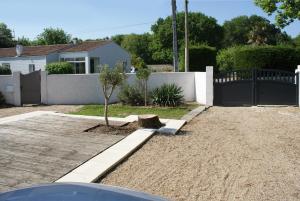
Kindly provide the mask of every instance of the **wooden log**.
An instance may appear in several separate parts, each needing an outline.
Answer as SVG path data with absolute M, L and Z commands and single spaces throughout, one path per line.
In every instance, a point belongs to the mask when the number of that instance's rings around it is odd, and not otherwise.
M 138 118 L 138 123 L 140 127 L 147 128 L 152 128 L 157 129 L 163 126 L 164 124 L 161 123 L 158 116 L 156 115 L 139 115 Z

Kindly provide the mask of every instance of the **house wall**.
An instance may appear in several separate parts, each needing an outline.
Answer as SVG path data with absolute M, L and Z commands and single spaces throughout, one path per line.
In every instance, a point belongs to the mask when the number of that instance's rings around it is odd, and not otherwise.
M 29 73 L 29 64 L 35 64 L 35 69 L 44 71 L 45 69 L 46 61 L 46 57 L 44 56 L 34 56 L 30 57 L 12 57 L 0 58 L 0 65 L 2 65 L 4 63 L 9 63 L 12 72 L 20 71 L 21 73 L 25 74 Z
M 45 75 L 47 77 L 42 78 L 42 89 L 48 90 L 44 93 L 42 91 L 42 96 L 43 103 L 48 104 L 103 104 L 104 100 L 98 74 L 80 75 Z M 149 79 L 148 85 L 150 90 L 160 86 L 165 83 L 174 83 L 181 87 L 182 87 L 185 100 L 188 101 L 195 101 L 195 73 L 153 73 Z M 128 74 L 127 80 L 128 84 L 134 84 L 136 79 L 135 78 L 135 74 Z M 112 96 L 111 102 L 118 102 L 117 93 L 118 95 L 118 88 Z
M 13 76 L 11 75 L 0 75 L 0 92 L 4 95 L 6 102 L 6 103 L 10 104 L 14 104 L 14 83 Z
M 130 72 L 131 64 L 131 57 L 129 53 L 121 47 L 115 43 L 113 42 L 95 49 L 90 51 L 89 53 L 89 57 L 100 57 L 100 64 L 102 65 L 107 64 L 111 67 L 115 66 L 116 63 L 120 62 L 127 61 L 127 63 L 126 72 Z

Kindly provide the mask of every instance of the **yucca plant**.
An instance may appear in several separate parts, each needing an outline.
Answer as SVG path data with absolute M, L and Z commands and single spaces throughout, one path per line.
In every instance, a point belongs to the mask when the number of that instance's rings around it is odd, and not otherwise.
M 174 107 L 182 104 L 184 100 L 183 97 L 184 97 L 182 93 L 183 91 L 181 87 L 179 87 L 175 84 L 165 84 L 160 87 L 155 89 L 154 90 L 152 93 L 153 104 L 166 107 Z

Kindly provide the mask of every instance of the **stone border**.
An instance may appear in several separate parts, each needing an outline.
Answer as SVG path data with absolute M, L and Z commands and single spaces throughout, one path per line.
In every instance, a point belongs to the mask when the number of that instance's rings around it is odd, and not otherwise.
M 97 180 L 118 164 L 124 159 L 133 153 L 139 147 L 150 138 L 155 134 L 155 130 L 151 129 L 141 129 L 136 131 L 122 140 L 117 143 L 91 159 L 61 178 L 54 182 L 76 182 L 91 183 Z
M 193 119 L 209 108 L 210 107 L 204 106 L 200 106 L 195 109 L 191 111 L 187 114 L 182 117 L 181 120 L 186 120 L 188 122 L 192 121 Z

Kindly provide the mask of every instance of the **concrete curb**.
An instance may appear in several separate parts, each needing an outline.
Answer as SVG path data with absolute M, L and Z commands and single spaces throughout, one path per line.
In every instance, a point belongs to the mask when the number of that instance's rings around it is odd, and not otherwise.
M 156 130 L 150 129 L 141 129 L 136 131 L 119 142 L 96 156 L 56 181 L 54 182 L 80 182 L 89 183 L 94 182 L 109 171 L 111 169 L 121 162 L 121 161 L 127 157 L 151 137 L 153 136 Z
M 182 117 L 181 120 L 185 120 L 185 121 L 189 122 L 199 115 L 207 109 L 210 107 L 202 106 L 200 106 L 198 107 Z

